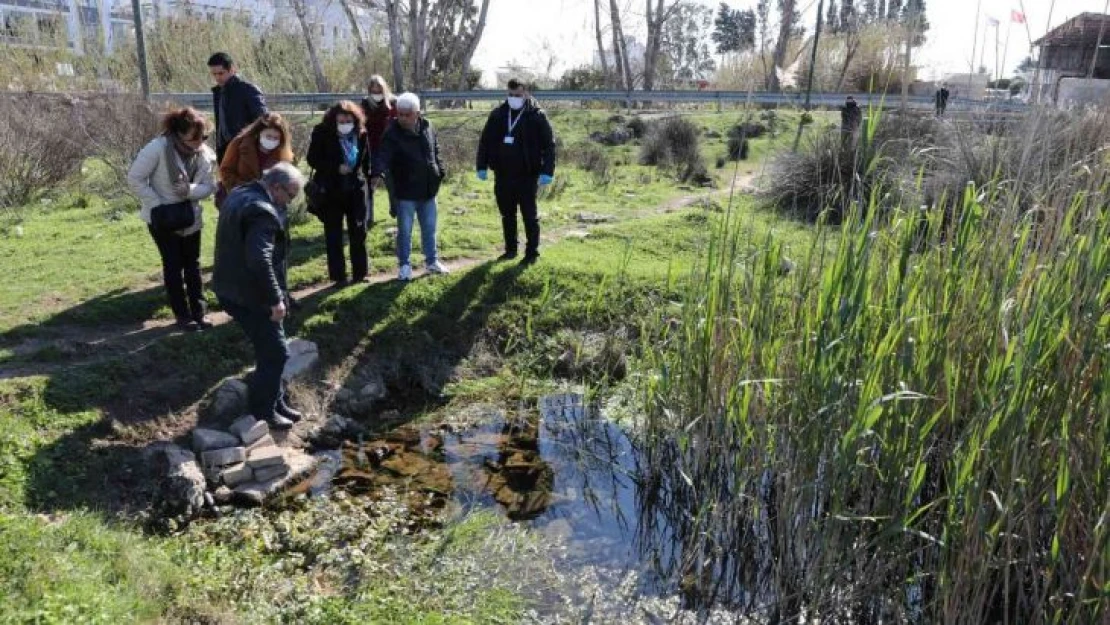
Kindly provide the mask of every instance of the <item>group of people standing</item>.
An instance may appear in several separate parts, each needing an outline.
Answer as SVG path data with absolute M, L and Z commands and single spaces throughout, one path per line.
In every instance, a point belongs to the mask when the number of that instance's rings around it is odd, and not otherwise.
M 218 52 L 207 60 L 213 82 L 213 126 L 198 111 L 187 106 L 165 114 L 160 133 L 139 152 L 126 177 L 141 201 L 141 216 L 161 255 L 164 285 L 176 325 L 184 331 L 203 331 L 213 326 L 207 317 L 200 264 L 202 201 L 213 196 L 219 215 L 211 287 L 221 306 L 245 332 L 255 349 L 256 367 L 250 381 L 250 408 L 252 415 L 278 429 L 290 428 L 303 415 L 291 406 L 280 377 L 289 355 L 282 323 L 292 305 L 285 273 L 290 245 L 288 206 L 304 191 L 312 213 L 323 222 L 329 279 L 339 286 L 368 279 L 367 231 L 374 222 L 374 193 L 384 187 L 397 228 L 398 280 L 412 280 L 411 245 L 413 223 L 419 222 L 426 273 L 449 273 L 437 256 L 437 193 L 447 173 L 440 156 L 438 137 L 431 123 L 422 116 L 420 98 L 411 92 L 394 97 L 382 76 L 370 78 L 367 97 L 359 104 L 344 100 L 330 107 L 312 132 L 306 160 L 312 171 L 308 178 L 296 167 L 290 127 L 280 114 L 268 111 L 262 91 L 239 76 L 231 56 Z M 523 217 L 526 237 L 523 265 L 534 264 L 539 256 L 538 188 L 554 181 L 555 137 L 545 113 L 518 80 L 511 80 L 507 100 L 490 114 L 480 139 L 475 174 L 484 182 L 495 171 L 495 191 L 506 247 L 500 261 L 518 257 L 517 212 Z M 349 247 L 350 274 L 344 248 L 344 233 Z

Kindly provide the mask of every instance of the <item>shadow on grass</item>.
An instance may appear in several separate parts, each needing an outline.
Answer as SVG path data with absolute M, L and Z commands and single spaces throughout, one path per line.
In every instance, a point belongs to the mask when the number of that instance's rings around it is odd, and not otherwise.
M 49 375 L 42 398 L 49 409 L 67 413 L 96 410 L 100 420 L 67 433 L 37 451 L 29 463 L 25 503 L 30 509 L 44 512 L 86 508 L 117 512 L 147 507 L 157 486 L 142 453 L 142 445 L 188 428 L 180 419 L 221 379 L 236 374 L 252 363 L 254 353 L 238 325 L 228 324 L 200 334 L 165 337 L 140 352 L 94 364 L 64 368 Z M 359 363 L 372 362 L 381 367 L 391 398 L 381 409 L 397 409 L 404 422 L 443 400 L 441 391 L 461 360 L 467 356 L 480 336 L 491 313 L 513 297 L 519 268 L 495 270 L 490 263 L 430 285 L 391 282 L 371 285 L 353 295 L 326 290 L 303 300 L 304 310 L 291 321 L 288 334 L 317 342 L 325 372 L 356 354 Z M 140 426 L 145 435 L 128 437 L 131 426 Z

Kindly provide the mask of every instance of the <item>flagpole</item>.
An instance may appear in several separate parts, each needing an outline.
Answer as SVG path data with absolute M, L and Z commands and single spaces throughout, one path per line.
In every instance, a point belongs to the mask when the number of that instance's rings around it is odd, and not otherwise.
M 1003 50 L 1001 68 L 1003 74 L 1006 70 L 1006 60 L 1007 60 L 1013 21 L 1013 15 L 1011 15 L 1011 19 L 1008 25 L 1007 36 Z M 1002 75 L 1000 74 L 998 80 L 1002 81 Z
M 1000 80 L 999 54 L 1000 56 L 999 48 L 1000 44 L 999 29 L 1000 24 L 996 21 L 994 25 L 995 31 L 995 60 L 994 58 L 995 66 L 995 81 Z
M 1024 4 L 1024 0 L 1019 0 L 1019 6 L 1020 6 L 1024 24 L 1027 32 L 1027 36 L 1029 44 L 1030 52 L 1032 54 L 1033 45 L 1033 41 L 1031 36 L 1031 32 L 1029 23 L 1028 14 L 1025 9 Z
M 978 0 L 975 21 L 975 31 L 973 35 L 973 48 L 971 58 L 967 92 L 967 99 L 970 100 L 971 98 L 973 79 L 977 69 L 975 62 L 977 48 L 979 35 L 979 25 L 981 10 L 982 0 Z

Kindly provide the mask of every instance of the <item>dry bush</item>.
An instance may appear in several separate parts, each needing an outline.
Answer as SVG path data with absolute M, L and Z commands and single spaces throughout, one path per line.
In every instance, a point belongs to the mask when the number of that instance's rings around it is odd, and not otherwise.
M 447 171 L 447 180 L 460 175 L 464 175 L 474 170 L 480 129 L 476 124 L 482 123 L 481 120 L 468 119 L 461 123 L 438 125 L 436 129 L 441 158 Z
M 613 181 L 614 173 L 611 161 L 607 152 L 601 147 L 589 142 L 584 142 L 572 148 L 572 159 L 574 164 L 590 174 L 595 185 L 601 187 L 607 186 Z
M 706 174 L 706 167 L 700 151 L 700 130 L 695 124 L 681 117 L 671 117 L 660 123 L 653 125 L 644 139 L 640 153 L 640 164 L 673 168 L 678 179 L 683 181 L 703 179 Z
M 160 132 L 161 110 L 137 96 L 121 95 L 76 101 L 74 105 L 74 115 L 89 147 L 89 156 L 96 158 L 106 166 L 110 174 L 106 188 L 97 189 L 101 193 L 109 196 L 133 194 L 126 180 L 127 172 L 139 151 Z
M 67 100 L 54 98 L 44 101 L 27 96 L 18 95 L 0 98 L 0 208 L 12 211 L 34 199 L 38 194 L 63 182 L 78 171 L 86 155 L 87 145 L 79 133 L 74 132 L 73 105 Z

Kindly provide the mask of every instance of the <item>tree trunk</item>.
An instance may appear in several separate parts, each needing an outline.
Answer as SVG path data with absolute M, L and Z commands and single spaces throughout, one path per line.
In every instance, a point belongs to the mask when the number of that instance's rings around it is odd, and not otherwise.
M 482 3 L 477 23 L 465 50 L 463 56 L 459 72 L 458 87 L 459 91 L 467 90 L 471 61 L 483 35 L 487 19 L 488 11 L 490 0 L 482 0 Z
M 795 6 L 795 0 L 784 0 L 781 10 L 780 31 L 773 57 L 773 67 L 770 75 L 772 92 L 781 90 L 778 74 L 778 69 L 783 67 L 788 50 L 791 35 L 794 26 L 793 21 Z
M 317 91 L 320 93 L 326 93 L 330 91 L 327 79 L 324 73 L 314 39 L 312 31 L 307 19 L 307 12 L 305 0 L 292 0 L 292 5 L 302 31 L 315 79 Z
M 386 9 L 389 33 L 393 78 L 393 89 L 399 93 L 405 90 L 404 70 L 403 65 L 404 58 L 403 47 L 403 38 L 401 29 L 399 0 L 388 0 L 384 3 Z
M 610 74 L 604 49 L 602 31 L 600 20 L 600 0 L 594 0 L 595 24 L 595 32 L 597 47 L 603 76 L 607 84 L 610 78 Z
M 617 60 L 619 76 L 623 84 L 623 87 L 626 92 L 631 92 L 633 88 L 631 69 L 628 62 L 627 51 L 624 44 L 624 40 L 619 9 L 616 0 L 610 0 L 610 11 L 614 44 L 614 55 Z
M 669 18 L 669 14 L 674 5 L 668 10 L 665 5 L 665 0 L 657 0 L 654 10 L 652 6 L 652 0 L 646 0 L 646 9 L 647 39 L 644 62 L 643 87 L 645 91 L 653 90 L 662 42 L 664 26 Z
M 342 7 L 350 24 L 355 41 L 358 54 L 361 61 L 366 64 L 368 60 L 367 52 L 363 36 L 357 18 L 349 0 L 341 0 Z
M 836 87 L 834 91 L 837 93 L 841 93 L 850 67 L 855 55 L 858 51 L 861 40 L 860 34 L 849 32 L 846 35 L 845 44 L 846 48 L 844 61 L 840 70 Z

